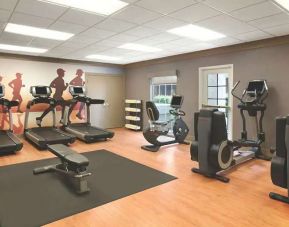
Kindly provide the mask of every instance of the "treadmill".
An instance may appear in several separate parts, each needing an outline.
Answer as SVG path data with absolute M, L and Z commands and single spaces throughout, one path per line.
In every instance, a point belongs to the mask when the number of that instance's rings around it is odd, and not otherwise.
M 50 87 L 46 86 L 33 86 L 30 88 L 30 92 L 34 98 L 34 99 L 28 102 L 26 112 L 25 114 L 24 133 L 25 138 L 39 149 L 41 150 L 46 149 L 48 145 L 57 144 L 62 144 L 69 145 L 76 141 L 76 137 L 72 135 L 62 131 L 56 127 L 56 116 L 55 112 L 56 100 L 50 97 L 52 91 Z M 29 115 L 31 107 L 37 104 L 48 104 L 53 107 L 52 111 L 53 117 L 53 125 L 49 127 L 40 127 L 28 128 Z
M 19 140 L 17 136 L 13 134 L 13 122 L 11 108 L 15 106 L 18 106 L 19 103 L 16 101 L 10 101 L 4 98 L 3 98 L 5 94 L 5 89 L 4 85 L 0 85 L 0 105 L 2 108 L 2 113 L 6 115 L 8 111 L 9 119 L 9 129 L 7 130 L 3 130 L 5 129 L 0 130 L 0 155 L 6 154 L 15 153 L 21 150 L 23 146 L 22 142 Z
M 63 120 L 64 124 L 62 128 L 65 131 L 74 135 L 79 139 L 87 143 L 91 143 L 99 141 L 105 141 L 110 138 L 114 137 L 114 132 L 109 131 L 104 129 L 92 126 L 91 127 L 90 118 L 90 105 L 93 104 L 104 104 L 104 100 L 90 98 L 85 95 L 84 88 L 81 86 L 70 86 L 69 91 L 73 98 L 69 107 L 65 114 L 64 118 Z M 86 111 L 86 115 L 87 121 L 83 123 L 71 123 L 70 118 L 70 116 L 74 108 L 78 102 L 86 104 L 86 108 L 84 108 Z

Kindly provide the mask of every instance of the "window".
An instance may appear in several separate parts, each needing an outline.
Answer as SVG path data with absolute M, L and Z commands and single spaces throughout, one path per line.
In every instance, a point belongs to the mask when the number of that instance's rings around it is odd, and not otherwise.
M 207 95 L 207 104 L 213 106 L 219 106 L 218 110 L 225 113 L 227 126 L 230 124 L 229 117 L 230 119 L 230 109 L 226 107 L 230 106 L 229 105 L 229 75 L 226 73 L 211 73 L 213 74 L 208 74 Z M 229 127 L 228 128 L 228 134 L 230 134 Z
M 151 101 L 153 101 L 156 105 L 160 113 L 160 119 L 158 120 L 165 121 L 171 119 L 171 115 L 169 114 L 170 106 L 171 99 L 174 94 L 176 94 L 176 90 L 177 76 L 166 76 L 162 77 L 153 77 L 151 80 L 151 89 L 150 87 L 151 93 Z

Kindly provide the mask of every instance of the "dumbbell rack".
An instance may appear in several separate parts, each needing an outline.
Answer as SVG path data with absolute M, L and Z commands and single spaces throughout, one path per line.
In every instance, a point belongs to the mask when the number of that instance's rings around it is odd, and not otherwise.
M 126 99 L 125 102 L 125 109 L 126 117 L 125 115 L 126 122 L 125 127 L 132 130 L 137 131 L 142 131 L 143 127 L 143 104 L 142 100 L 138 100 Z

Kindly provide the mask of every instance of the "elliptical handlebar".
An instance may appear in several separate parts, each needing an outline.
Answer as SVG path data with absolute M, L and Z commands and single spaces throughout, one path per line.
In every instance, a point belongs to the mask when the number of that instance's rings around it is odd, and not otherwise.
M 261 103 L 263 103 L 263 102 L 268 96 L 268 89 L 269 91 L 268 86 L 266 80 L 264 80 L 264 85 L 265 89 L 264 93 L 265 93 L 261 99 L 260 100 Z
M 244 104 L 244 101 L 242 99 L 244 95 L 245 91 L 243 93 L 242 98 L 236 95 L 235 92 L 236 89 L 240 82 L 241 81 L 237 81 L 234 86 L 232 90 L 231 91 L 232 96 L 239 100 L 240 102 Z

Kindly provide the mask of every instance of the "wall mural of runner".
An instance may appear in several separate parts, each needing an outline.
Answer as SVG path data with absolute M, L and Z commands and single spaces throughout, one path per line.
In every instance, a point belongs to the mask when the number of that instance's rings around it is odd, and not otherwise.
M 24 71 L 20 73 L 19 71 L 12 76 L 4 74 L 0 71 L 0 84 L 3 84 L 5 87 L 5 98 L 18 101 L 19 103 L 18 107 L 13 108 L 13 116 L 14 120 L 13 127 L 15 133 L 19 134 L 23 133 L 24 111 L 25 113 L 27 102 L 32 98 L 29 90 L 31 85 L 38 85 L 49 84 L 52 89 L 53 93 L 53 98 L 58 101 L 57 111 L 61 111 L 61 117 L 65 109 L 63 100 L 68 100 L 72 98 L 68 91 L 68 86 L 85 86 L 84 75 L 84 71 L 78 68 L 74 72 L 76 73 L 71 73 L 71 68 L 68 75 L 64 68 L 60 67 L 55 70 L 54 78 L 52 73 L 50 78 L 45 78 L 46 83 L 43 83 L 43 77 L 41 77 L 42 82 L 39 84 L 35 83 L 35 78 Z M 42 121 L 45 117 L 53 108 L 47 108 L 47 104 L 34 109 L 35 115 L 37 111 L 38 112 L 44 112 L 39 116 L 34 118 L 34 122 L 31 123 L 33 124 L 36 122 L 40 126 Z M 9 126 L 8 117 L 7 111 L 0 107 L 0 129 L 4 129 Z M 84 119 L 83 112 L 85 104 L 81 104 L 76 106 L 74 111 L 75 113 L 74 118 L 78 118 L 79 120 Z M 31 120 L 33 122 L 33 116 Z M 55 74 L 57 75 L 55 78 Z

